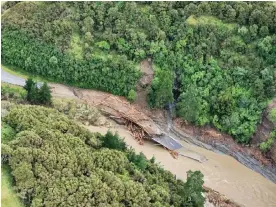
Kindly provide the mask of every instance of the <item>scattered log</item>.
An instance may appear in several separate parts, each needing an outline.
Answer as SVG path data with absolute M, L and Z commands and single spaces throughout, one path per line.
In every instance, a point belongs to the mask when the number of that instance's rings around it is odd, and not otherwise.
M 136 140 L 137 140 L 140 145 L 143 145 L 144 144 L 144 140 L 147 136 L 144 130 L 140 127 L 132 122 L 133 121 L 128 120 L 127 121 L 126 125 L 128 129 L 132 134 Z

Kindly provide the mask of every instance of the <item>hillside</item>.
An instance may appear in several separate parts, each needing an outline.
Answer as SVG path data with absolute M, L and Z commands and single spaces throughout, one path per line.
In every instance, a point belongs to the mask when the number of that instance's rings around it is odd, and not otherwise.
M 190 122 L 201 126 L 210 125 L 233 136 L 238 142 L 249 143 L 261 119 L 262 114 L 269 100 L 275 95 L 276 23 L 276 9 L 275 4 L 266 2 L 113 2 L 21 2 L 4 4 L 2 18 L 2 62 L 51 79 L 60 82 L 80 87 L 97 89 L 128 97 L 134 97 L 133 92 L 141 75 L 138 65 L 143 59 L 151 57 L 154 65 L 154 78 L 148 93 L 148 101 L 150 106 L 154 108 L 162 108 L 174 103 L 176 115 Z

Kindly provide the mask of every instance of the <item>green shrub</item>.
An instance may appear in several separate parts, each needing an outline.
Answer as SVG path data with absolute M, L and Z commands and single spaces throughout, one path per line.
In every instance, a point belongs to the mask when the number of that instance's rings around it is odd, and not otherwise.
M 122 151 L 126 150 L 126 145 L 124 141 L 119 137 L 118 133 L 113 134 L 111 131 L 108 131 L 105 136 L 104 135 L 101 139 L 103 143 L 102 142 L 102 146 L 107 148 L 114 149 Z
M 261 151 L 264 152 L 268 152 L 271 148 L 275 141 L 276 137 L 276 130 L 275 130 L 271 132 L 267 140 L 261 143 L 260 146 L 259 145 Z
M 131 89 L 128 94 L 127 99 L 132 102 L 134 102 L 136 99 L 136 92 L 132 89 Z
M 39 90 L 38 95 L 38 100 L 40 104 L 45 105 L 50 105 L 52 102 L 52 97 L 50 89 L 47 83 L 45 81 L 42 86 Z
M 100 48 L 107 50 L 111 49 L 110 48 L 110 45 L 107 43 L 109 42 L 103 41 L 99 42 L 97 42 L 96 45 Z
M 86 124 L 88 123 L 89 125 L 94 124 L 96 123 L 101 116 L 101 115 L 98 109 L 90 106 L 81 102 L 79 102 L 75 100 L 55 99 L 52 102 L 52 106 L 60 112 L 66 114 L 70 119 L 74 119 L 84 124 Z
M 35 104 L 50 105 L 52 101 L 52 99 L 51 92 L 49 87 L 45 81 L 42 86 L 39 89 L 36 83 L 31 79 L 33 78 L 28 78 L 26 81 L 24 88 L 27 92 L 27 102 L 28 100 L 31 104 Z
M 129 150 L 127 154 L 128 160 L 133 163 L 134 163 L 134 164 L 138 169 L 142 170 L 142 171 L 146 169 L 148 165 L 148 161 L 143 153 L 137 154 L 136 154 L 134 150 Z
M 271 109 L 268 115 L 268 117 L 271 122 L 276 124 L 276 108 L 272 108 L 274 109 Z
M 26 101 L 27 95 L 27 91 L 22 88 L 22 87 L 9 84 L 3 83 L 1 85 L 1 92 L 2 100 L 12 100 L 18 103 L 24 103 L 22 102 Z
M 14 129 L 7 124 L 3 123 L 2 122 L 1 135 L 1 143 L 6 143 L 14 139 L 16 135 L 16 133 Z

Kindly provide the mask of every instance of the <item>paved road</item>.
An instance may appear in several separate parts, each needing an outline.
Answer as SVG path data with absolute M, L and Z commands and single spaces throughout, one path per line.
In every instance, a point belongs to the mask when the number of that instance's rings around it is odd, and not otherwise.
M 9 83 L 12 84 L 22 86 L 26 85 L 25 84 L 25 79 L 14 75 L 9 73 L 6 71 L 4 71 L 1 67 L 1 82 Z M 41 87 L 42 83 L 40 82 L 37 83 L 38 87 Z

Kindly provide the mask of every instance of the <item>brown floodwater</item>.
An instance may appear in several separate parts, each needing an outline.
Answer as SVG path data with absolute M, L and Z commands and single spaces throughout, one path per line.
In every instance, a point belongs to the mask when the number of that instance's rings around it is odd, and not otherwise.
M 183 141 L 180 141 L 184 147 L 177 151 L 185 153 L 189 152 L 189 156 L 199 157 L 203 157 L 207 160 L 201 163 L 192 159 L 186 157 L 180 156 L 176 160 L 171 156 L 167 150 L 151 141 L 146 141 L 144 145 L 140 145 L 131 134 L 124 126 L 114 125 L 115 126 L 109 129 L 114 132 L 118 131 L 119 135 L 125 138 L 125 142 L 136 150 L 136 152 L 143 152 L 148 159 L 154 156 L 163 168 L 170 171 L 177 176 L 177 178 L 185 180 L 186 178 L 186 172 L 189 170 L 200 170 L 204 175 L 204 185 L 213 189 L 223 194 L 228 198 L 233 200 L 242 206 L 255 207 L 276 207 L 276 184 L 257 173 L 246 167 L 228 155 L 218 154 L 213 152 L 187 143 Z M 107 127 L 103 127 L 89 126 L 88 129 L 95 132 L 106 133 L 108 129 Z

